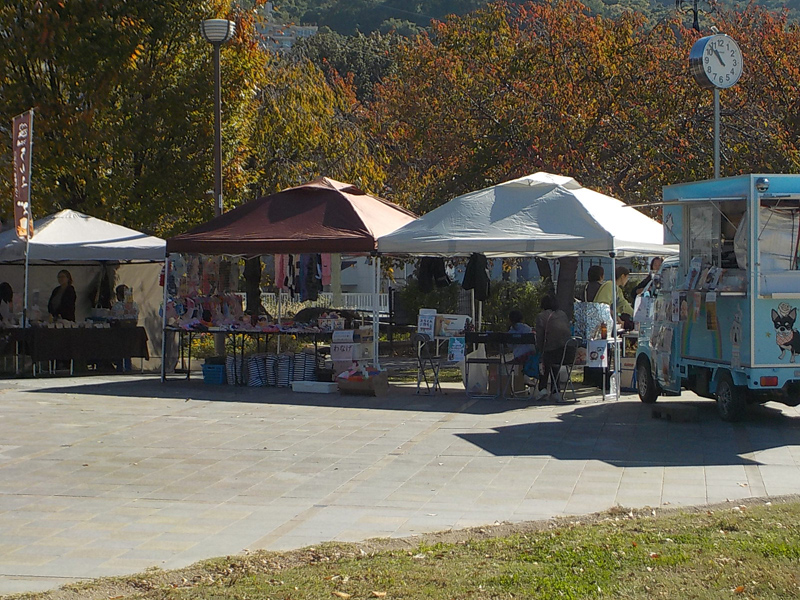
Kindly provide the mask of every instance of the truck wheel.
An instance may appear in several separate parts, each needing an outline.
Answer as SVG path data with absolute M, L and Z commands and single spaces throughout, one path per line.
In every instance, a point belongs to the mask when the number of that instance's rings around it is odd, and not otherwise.
M 728 371 L 721 371 L 719 377 L 716 390 L 716 400 L 718 412 L 723 420 L 731 422 L 738 421 L 744 417 L 746 410 L 746 390 L 741 386 L 734 385 L 732 377 Z
M 638 361 L 637 368 L 637 389 L 641 402 L 649 404 L 655 403 L 659 395 L 659 389 L 652 375 L 650 364 L 648 359 L 644 358 Z

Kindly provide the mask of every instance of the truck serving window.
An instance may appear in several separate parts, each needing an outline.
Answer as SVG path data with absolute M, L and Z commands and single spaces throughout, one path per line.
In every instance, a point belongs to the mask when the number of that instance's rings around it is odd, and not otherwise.
M 796 294 L 800 289 L 800 262 L 798 258 L 800 237 L 800 213 L 796 202 L 789 201 L 784 204 L 772 202 L 760 206 L 756 227 L 757 237 L 757 259 L 759 266 L 759 295 L 775 295 Z M 743 223 L 736 235 L 737 257 L 740 263 L 744 260 L 746 265 L 748 246 L 747 240 L 749 233 Z
M 704 204 L 688 207 L 688 253 L 686 258 L 690 261 L 694 258 L 702 258 L 703 265 L 720 266 L 720 250 L 721 246 L 720 219 L 719 211 L 713 206 L 709 204 Z M 688 271 L 688 261 L 683 267 L 684 271 Z

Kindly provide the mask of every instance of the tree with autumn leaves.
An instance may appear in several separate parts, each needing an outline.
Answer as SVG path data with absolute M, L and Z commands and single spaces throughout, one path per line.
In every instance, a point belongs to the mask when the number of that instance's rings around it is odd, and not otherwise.
M 84 2 L 73 0 L 39 0 L 33 3 L 19 0 L 0 5 L 0 130 L 7 131 L 12 117 L 30 108 L 35 108 L 32 193 L 35 218 L 67 207 L 160 235 L 176 233 L 213 216 L 213 203 L 207 192 L 212 186 L 213 89 L 210 45 L 201 38 L 198 25 L 204 18 L 227 17 L 237 22 L 236 36 L 222 50 L 223 106 L 223 174 L 225 205 L 228 209 L 259 193 L 301 183 L 320 174 L 356 181 L 367 187 L 382 185 L 383 172 L 360 126 L 359 106 L 345 81 L 329 83 L 309 61 L 283 61 L 259 48 L 254 12 L 238 10 L 229 0 L 163 0 Z M 5 199 L 0 214 L 11 216 L 11 148 L 0 155 L 0 169 L 8 175 L 0 180 L 0 193 Z
M 539 170 L 571 175 L 583 184 L 636 204 L 659 199 L 662 185 L 710 177 L 712 170 L 712 94 L 693 83 L 688 72 L 688 51 L 699 35 L 674 19 L 653 25 L 632 11 L 613 18 L 596 17 L 575 0 L 546 3 L 496 3 L 476 12 L 435 23 L 428 33 L 397 43 L 359 43 L 352 50 L 383 53 L 374 57 L 363 56 L 350 73 L 346 61 L 315 65 L 307 57 L 322 59 L 333 50 L 276 56 L 259 49 L 254 12 L 236 9 L 228 0 L 161 0 L 85 2 L 74 0 L 12 1 L 0 8 L 0 129 L 7 131 L 12 116 L 35 107 L 33 201 L 35 217 L 68 207 L 165 236 L 211 218 L 213 112 L 211 50 L 197 30 L 202 19 L 220 16 L 237 21 L 237 36 L 223 48 L 223 172 L 225 207 L 323 175 L 352 182 L 423 213 L 460 194 Z M 788 173 L 798 169 L 800 31 L 781 17 L 749 5 L 744 11 L 715 14 L 715 25 L 738 40 L 747 62 L 741 83 L 722 93 L 722 175 L 759 171 Z M 0 154 L 2 212 L 10 216 L 11 151 Z M 335 49 L 339 58 L 350 55 L 350 48 Z
M 422 213 L 460 194 L 540 170 L 573 176 L 583 184 L 636 204 L 659 199 L 662 185 L 712 176 L 712 92 L 700 89 L 688 73 L 688 52 L 700 34 L 673 20 L 649 26 L 641 16 L 629 11 L 614 20 L 590 15 L 576 0 L 552 3 L 494 4 L 484 10 L 434 24 L 429 34 L 405 43 L 398 56 L 396 71 L 377 89 L 378 101 L 371 107 L 372 127 L 390 160 L 388 180 L 397 199 Z M 758 171 L 787 173 L 797 169 L 797 98 L 800 31 L 782 19 L 752 6 L 741 12 L 716 14 L 715 25 L 738 40 L 748 63 L 740 85 L 722 92 L 722 162 L 724 175 Z

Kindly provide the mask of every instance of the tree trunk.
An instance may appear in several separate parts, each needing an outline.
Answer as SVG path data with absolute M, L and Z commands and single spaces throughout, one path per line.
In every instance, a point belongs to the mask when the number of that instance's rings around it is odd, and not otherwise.
M 555 289 L 553 283 L 552 272 L 550 262 L 545 258 L 535 257 L 535 261 L 542 281 L 548 281 L 548 293 L 554 293 Z
M 256 257 L 247 259 L 246 258 L 244 270 L 246 302 L 246 314 L 258 316 L 265 313 L 265 309 L 261 306 L 261 291 L 260 286 L 262 266 L 260 255 Z
M 578 257 L 561 257 L 559 260 L 559 268 L 556 298 L 558 308 L 562 310 L 572 319 L 573 313 L 575 287 L 578 263 Z

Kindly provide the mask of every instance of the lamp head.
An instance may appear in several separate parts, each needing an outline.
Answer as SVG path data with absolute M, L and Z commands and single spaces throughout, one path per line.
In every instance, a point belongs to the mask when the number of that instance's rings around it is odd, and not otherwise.
M 209 19 L 202 22 L 200 27 L 201 33 L 205 40 L 213 44 L 221 44 L 226 42 L 232 38 L 235 32 L 235 22 L 224 19 Z

